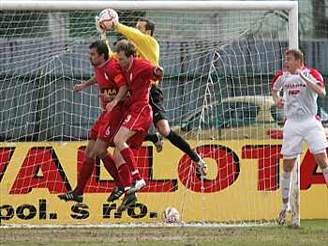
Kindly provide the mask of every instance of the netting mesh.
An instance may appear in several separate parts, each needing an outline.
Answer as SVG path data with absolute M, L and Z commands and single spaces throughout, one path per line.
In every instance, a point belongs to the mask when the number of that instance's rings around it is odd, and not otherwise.
M 133 27 L 139 16 L 145 16 L 156 23 L 155 36 L 159 42 L 161 51 L 160 62 L 166 71 L 161 86 L 164 92 L 168 119 L 173 129 L 192 142 L 193 146 L 201 146 L 196 149 L 205 159 L 209 166 L 209 175 L 203 183 L 196 177 L 192 162 L 186 154 L 176 162 L 169 159 L 167 154 L 159 155 L 150 166 L 150 159 L 143 156 L 154 152 L 150 149 L 140 157 L 139 164 L 143 166 L 142 172 L 148 184 L 144 191 L 159 192 L 152 197 L 146 192 L 140 199 L 148 202 L 150 207 L 157 207 L 161 211 L 168 206 L 176 206 L 185 221 L 220 221 L 238 223 L 242 221 L 261 221 L 274 219 L 277 201 L 278 177 L 279 149 L 268 146 L 271 128 L 280 130 L 279 115 L 270 96 L 269 82 L 275 70 L 280 69 L 282 62 L 282 54 L 288 45 L 286 13 L 277 11 L 119 11 L 120 22 Z M 0 136 L 3 141 L 15 142 L 28 141 L 62 141 L 85 140 L 92 125 L 100 113 L 98 88 L 93 87 L 76 94 L 72 90 L 73 85 L 91 77 L 93 72 L 88 60 L 88 44 L 98 38 L 94 24 L 94 17 L 98 11 L 39 12 L 3 11 L 0 16 L 0 74 L 1 78 L 0 97 L 1 110 Z M 31 167 L 37 162 L 25 159 L 23 168 L 30 170 L 16 186 L 11 187 L 11 193 L 25 193 L 27 187 L 47 188 L 53 193 L 63 192 L 70 188 L 69 184 L 56 186 L 56 182 L 67 182 L 71 177 L 51 175 L 59 165 L 43 161 L 42 156 L 38 161 L 39 168 Z M 109 192 L 113 184 L 96 182 L 89 182 L 87 192 Z M 247 169 L 239 163 L 243 159 L 268 159 L 256 168 Z M 41 151 L 35 151 L 34 158 L 38 158 L 42 155 L 54 155 L 45 148 Z M 113 31 L 108 34 L 111 45 L 120 35 Z M 99 166 L 93 178 L 101 177 Z M 182 153 L 174 149 L 173 154 L 179 158 Z M 243 194 L 233 186 L 245 187 Z M 262 147 L 253 149 L 249 146 L 257 144 Z M 157 179 L 162 181 L 152 183 L 151 179 Z M 38 177 L 42 180 L 41 184 L 35 181 Z M 221 199 L 229 202 L 221 203 Z M 229 186 L 229 192 L 224 191 Z M 156 205 L 159 200 L 161 205 Z
M 72 85 L 91 76 L 92 70 L 87 57 L 88 43 L 98 38 L 94 25 L 95 11 L 78 11 L 50 13 L 40 12 L 4 12 L 1 16 L 1 73 L 3 82 L 1 86 L 3 120 L 0 128 L 1 138 L 5 140 L 30 140 L 85 139 L 89 128 L 99 113 L 97 93 L 93 88 L 79 94 L 71 92 Z M 143 15 L 152 19 L 156 24 L 156 35 L 161 47 L 161 64 L 165 69 L 166 76 L 162 84 L 165 94 L 169 120 L 173 126 L 181 126 L 183 119 L 204 105 L 207 95 L 213 100 L 220 102 L 225 98 L 240 96 L 269 95 L 268 82 L 274 70 L 281 65 L 281 52 L 286 48 L 286 20 L 274 13 L 244 12 L 234 13 L 230 11 L 218 12 L 150 12 L 144 11 L 136 12 L 121 11 L 121 22 L 134 26 L 138 16 Z M 109 39 L 114 42 L 118 35 L 112 32 Z

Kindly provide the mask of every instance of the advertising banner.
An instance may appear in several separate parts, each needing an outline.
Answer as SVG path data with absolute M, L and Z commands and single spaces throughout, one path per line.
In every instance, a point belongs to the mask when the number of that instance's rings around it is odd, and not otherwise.
M 121 200 L 109 204 L 106 200 L 116 184 L 98 159 L 92 175 L 86 187 L 82 203 L 61 201 L 57 195 L 74 189 L 77 181 L 77 176 L 84 159 L 84 152 L 87 142 L 0 143 L 0 224 L 60 224 L 64 225 L 81 224 L 105 224 L 127 222 L 159 222 L 166 207 L 176 207 L 185 222 L 229 222 L 267 220 L 275 219 L 280 209 L 280 176 L 282 160 L 280 154 L 281 142 L 272 140 L 218 141 L 203 141 L 196 146 L 196 141 L 189 142 L 204 159 L 208 166 L 208 174 L 203 182 L 196 176 L 193 164 L 189 157 L 173 146 L 169 142 L 165 142 L 163 151 L 157 154 L 151 145 L 144 145 L 137 154 L 138 167 L 147 184 L 137 195 L 138 201 L 135 207 L 118 214 L 116 210 Z M 321 171 L 306 148 L 301 158 L 301 218 L 328 218 L 328 191 Z

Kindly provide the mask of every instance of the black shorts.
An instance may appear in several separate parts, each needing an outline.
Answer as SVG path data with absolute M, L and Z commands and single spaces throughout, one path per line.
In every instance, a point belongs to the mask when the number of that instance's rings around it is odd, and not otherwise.
M 164 101 L 162 90 L 156 85 L 151 86 L 150 95 L 149 101 L 153 111 L 153 122 L 155 126 L 157 122 L 166 118 L 165 114 L 166 114 L 163 104 L 163 99 Z

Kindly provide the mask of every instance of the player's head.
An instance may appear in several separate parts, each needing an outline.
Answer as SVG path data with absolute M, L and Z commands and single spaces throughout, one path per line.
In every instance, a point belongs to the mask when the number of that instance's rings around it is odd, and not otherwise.
M 117 44 L 119 41 L 125 40 L 129 40 L 124 36 L 119 37 L 116 41 L 115 40 L 113 44 L 114 46 L 115 48 Z
M 136 28 L 143 33 L 148 35 L 153 36 L 155 28 L 155 24 L 151 21 L 145 18 L 139 18 L 136 25 Z
M 288 71 L 292 73 L 295 73 L 296 69 L 302 68 L 304 65 L 304 55 L 301 50 L 295 49 L 288 49 L 285 53 L 284 68 Z
M 128 69 L 132 62 L 134 57 L 136 56 L 136 49 L 134 45 L 131 41 L 125 40 L 121 40 L 117 42 L 116 47 L 117 58 L 120 65 L 123 69 Z
M 91 43 L 89 47 L 89 57 L 90 61 L 93 66 L 98 66 L 102 64 L 107 61 L 109 56 L 109 52 L 108 47 L 105 41 L 96 41 L 92 43 Z

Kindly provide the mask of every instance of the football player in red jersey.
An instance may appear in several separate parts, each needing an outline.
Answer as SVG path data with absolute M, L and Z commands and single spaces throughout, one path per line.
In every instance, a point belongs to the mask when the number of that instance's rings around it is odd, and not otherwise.
M 118 211 L 120 212 L 135 204 L 136 200 L 135 191 L 139 190 L 138 184 L 135 184 L 131 189 L 132 179 L 130 170 L 132 170 L 132 174 L 138 172 L 136 166 L 134 155 L 132 149 L 139 149 L 152 123 L 152 110 L 149 101 L 149 96 L 152 80 L 161 80 L 163 76 L 163 70 L 161 67 L 153 65 L 144 59 L 135 58 L 136 50 L 132 42 L 126 40 L 122 40 L 116 43 L 116 47 L 117 57 L 127 84 L 130 97 L 125 101 L 126 109 L 124 120 L 120 128 L 114 138 L 115 149 L 114 154 L 115 160 L 118 167 L 118 172 L 120 177 L 121 183 L 124 188 L 125 196 L 121 205 L 119 206 Z
M 161 135 L 162 136 L 169 140 L 172 144 L 188 155 L 195 165 L 197 177 L 203 180 L 207 173 L 207 165 L 199 154 L 194 150 L 193 150 L 188 142 L 178 134 L 172 130 L 169 124 L 164 106 L 164 97 L 158 81 L 153 81 L 150 92 L 150 105 L 152 106 L 153 114 L 153 122 L 160 135 L 156 134 L 148 134 L 145 138 L 146 141 L 151 141 L 155 145 L 157 152 L 161 152 L 163 143 Z M 105 35 L 106 31 L 113 27 L 117 32 L 125 36 L 126 38 L 134 43 L 137 51 L 137 56 L 145 59 L 155 65 L 159 65 L 160 53 L 160 46 L 158 42 L 154 37 L 155 23 L 148 19 L 142 17 L 138 19 L 135 27 L 130 27 L 123 24 L 118 21 L 108 21 L 101 27 L 99 21 L 96 21 L 96 25 L 99 32 L 103 35 Z M 110 12 L 115 12 L 112 8 Z
M 127 87 L 119 65 L 116 59 L 112 58 L 109 58 L 109 52 L 108 47 L 105 41 L 95 41 L 89 47 L 89 56 L 91 64 L 94 66 L 95 73 L 94 77 L 83 83 L 74 86 L 73 90 L 78 92 L 92 85 L 97 84 L 100 91 L 100 97 L 103 111 L 94 124 L 90 131 L 88 144 L 85 151 L 85 159 L 80 170 L 79 170 L 76 188 L 72 191 L 59 195 L 58 197 L 66 201 L 73 201 L 82 202 L 84 189 L 93 171 L 95 164 L 95 160 L 97 156 L 103 161 L 105 167 L 114 179 L 117 186 L 120 185 L 118 172 L 113 158 L 110 153 L 107 152 L 107 148 L 111 145 L 115 133 L 114 129 L 118 129 L 120 125 L 122 117 L 123 117 L 121 108 L 123 99 L 127 92 Z M 106 110 L 106 105 L 108 104 L 112 105 L 110 115 Z

